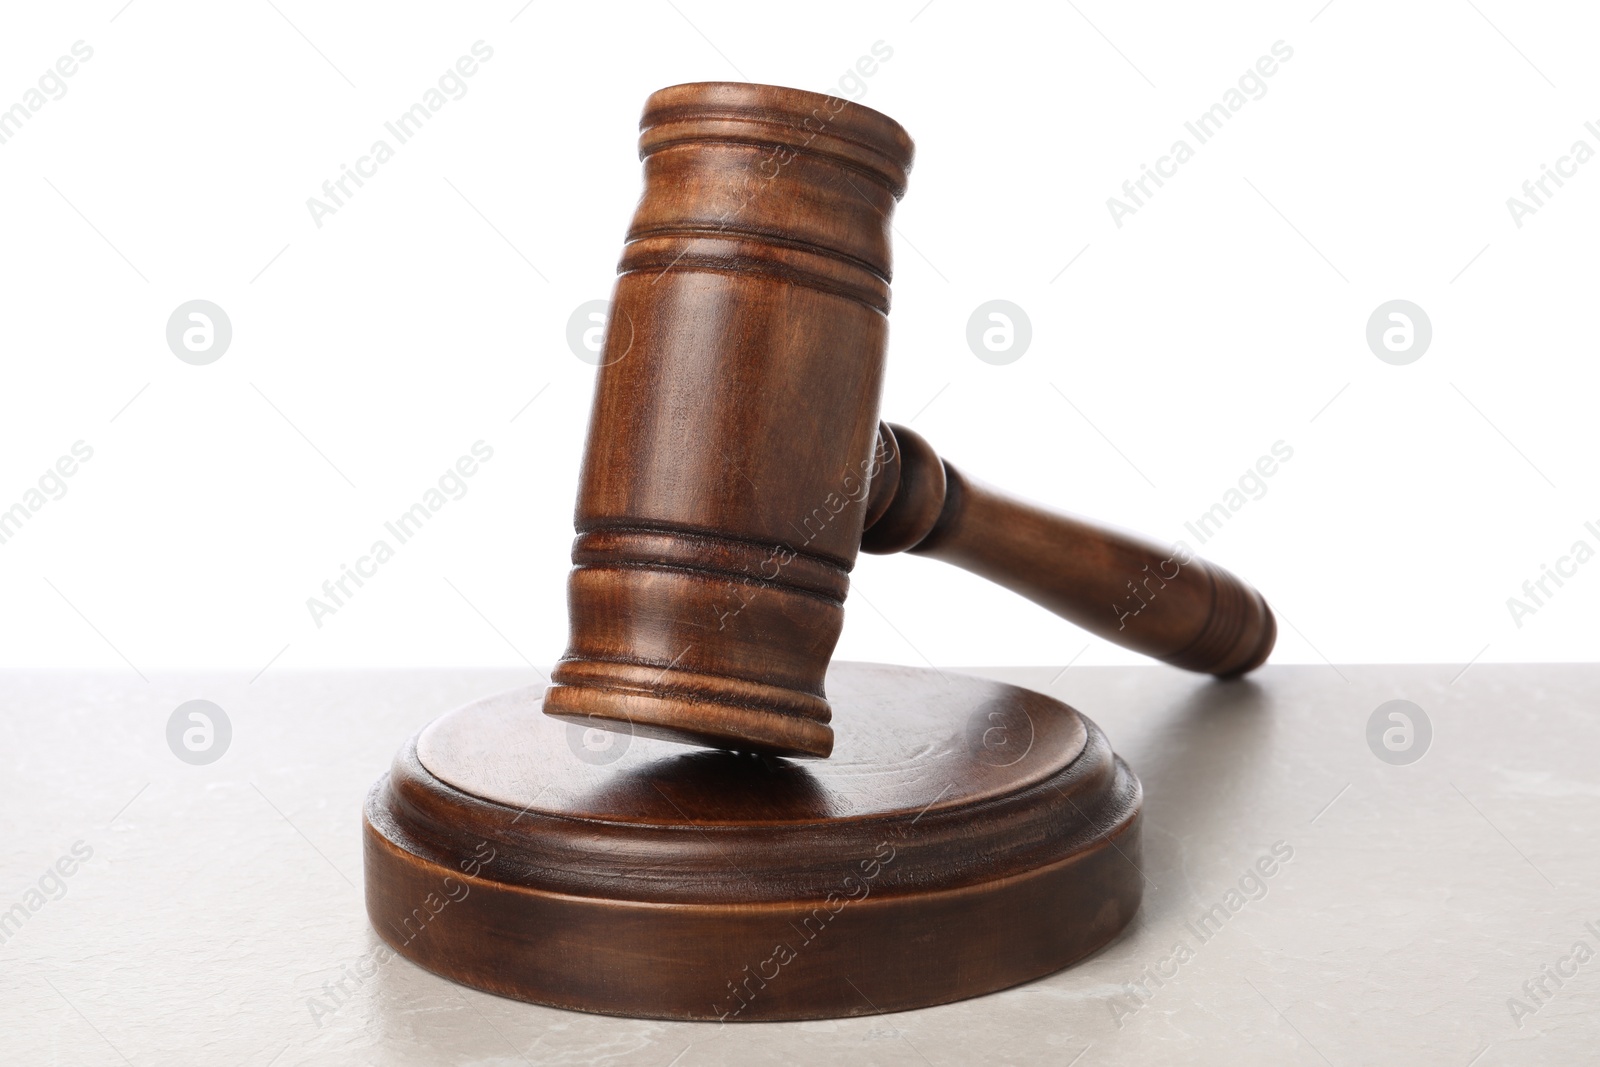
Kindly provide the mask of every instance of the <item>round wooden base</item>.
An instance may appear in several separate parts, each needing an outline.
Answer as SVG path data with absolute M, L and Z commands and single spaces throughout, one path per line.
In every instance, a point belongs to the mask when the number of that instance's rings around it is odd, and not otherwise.
M 559 722 L 541 713 L 538 687 L 493 696 L 445 714 L 408 742 L 367 798 L 365 826 L 366 897 L 372 925 L 400 954 L 447 978 L 494 993 L 562 1008 L 654 1018 L 741 1021 L 827 1018 L 909 1009 L 988 993 L 1053 972 L 1102 947 L 1126 925 L 1139 905 L 1139 783 L 1094 725 L 1064 704 L 1030 690 L 939 671 L 836 663 L 826 679 L 838 737 L 832 759 L 801 762 L 682 746 Z

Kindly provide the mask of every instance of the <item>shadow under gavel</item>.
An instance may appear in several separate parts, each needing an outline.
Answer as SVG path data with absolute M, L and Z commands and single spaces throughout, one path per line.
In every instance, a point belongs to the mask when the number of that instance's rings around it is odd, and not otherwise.
M 908 550 L 964 568 L 1022 595 L 1097 636 L 1181 668 L 1226 677 L 1240 676 L 1263 664 L 1275 644 L 1276 620 L 1261 594 L 1231 573 L 1177 548 L 1165 551 L 1138 536 L 1012 498 L 968 477 L 940 458 L 923 438 L 904 427 L 880 423 L 878 453 L 884 473 L 872 483 L 861 550 L 879 555 Z

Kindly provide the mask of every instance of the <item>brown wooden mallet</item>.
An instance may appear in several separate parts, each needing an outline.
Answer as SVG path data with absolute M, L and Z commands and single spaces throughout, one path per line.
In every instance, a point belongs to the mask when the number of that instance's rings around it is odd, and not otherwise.
M 1181 667 L 1227 676 L 1249 671 L 1266 659 L 1276 632 L 1261 595 L 1220 568 L 1122 533 L 1012 500 L 957 473 L 912 432 L 877 422 L 887 338 L 892 210 L 906 183 L 912 144 L 897 123 L 870 109 L 797 100 L 793 92 L 741 85 L 693 85 L 656 93 L 643 118 L 645 186 L 621 261 L 593 406 L 579 495 L 569 595 L 570 641 L 545 702 L 545 713 L 580 723 L 709 746 L 792 756 L 826 757 L 834 744 L 823 680 L 842 627 L 848 577 L 858 552 L 915 551 L 962 566 L 1023 594 L 1100 636 Z
M 400 954 L 456 982 L 568 1009 L 665 1018 L 748 1021 L 877 1014 L 978 995 L 1050 973 L 1106 945 L 1135 915 L 1140 897 L 1141 784 L 1091 721 L 1060 701 L 1022 688 L 926 669 L 831 663 L 856 553 L 908 550 L 954 563 L 1008 586 L 1104 637 L 1189 669 L 1234 676 L 1258 665 L 1272 648 L 1274 622 L 1261 596 L 1223 570 L 1121 533 L 1006 498 L 957 472 L 911 431 L 878 423 L 889 305 L 891 210 L 904 191 L 913 144 L 891 118 L 838 98 L 762 85 L 710 83 L 670 87 L 649 97 L 640 127 L 645 186 L 622 255 L 584 458 L 569 592 L 570 644 L 552 682 L 483 699 L 441 716 L 408 741 L 368 796 L 364 821 L 367 907 L 375 930 Z

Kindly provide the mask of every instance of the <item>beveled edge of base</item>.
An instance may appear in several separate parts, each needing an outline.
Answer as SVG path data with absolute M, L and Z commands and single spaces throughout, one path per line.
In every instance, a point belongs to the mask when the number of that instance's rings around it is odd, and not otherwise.
M 1139 869 L 1143 789 L 1089 721 L 1091 743 L 1061 774 L 1076 771 L 1072 805 L 1086 827 L 1061 829 L 1069 845 L 1049 859 L 976 880 L 923 882 L 918 839 L 926 825 L 884 824 L 886 855 L 903 866 L 856 901 L 837 892 L 775 899 L 632 899 L 605 895 L 604 883 L 556 885 L 548 866 L 561 854 L 554 837 L 599 831 L 547 812 L 534 839 L 513 809 L 461 794 L 416 763 L 413 738 L 367 796 L 363 822 L 366 903 L 372 925 L 385 942 L 412 962 L 459 983 L 514 999 L 597 1014 L 689 1021 L 783 1021 L 845 1017 L 919 1008 L 984 995 L 1053 973 L 1094 953 L 1116 938 L 1137 913 L 1144 887 Z M 817 864 L 849 873 L 864 840 L 858 836 L 842 852 L 832 839 L 794 840 L 794 849 L 815 851 Z M 416 808 L 419 788 L 474 815 L 454 833 Z M 967 819 L 993 830 L 994 800 L 947 812 L 936 821 Z M 668 847 L 679 828 L 606 827 L 608 833 L 655 837 Z M 775 943 L 789 947 L 793 962 L 777 960 Z M 1046 795 L 1058 791 L 1044 782 L 1032 788 Z M 734 991 L 737 978 L 749 999 Z
M 832 959 L 823 959 L 821 969 L 851 974 L 852 984 L 835 983 L 838 999 L 806 1002 L 802 1007 L 774 1006 L 769 997 L 753 1009 L 734 994 L 726 999 L 724 1012 L 714 1000 L 703 1010 L 666 1004 L 662 999 L 609 988 L 604 998 L 559 992 L 554 982 L 537 990 L 506 976 L 511 969 L 492 960 L 474 968 L 460 949 L 442 948 L 435 929 L 420 925 L 417 935 L 401 939 L 391 924 L 380 921 L 381 889 L 387 874 L 408 869 L 445 883 L 454 879 L 460 888 L 449 896 L 458 903 L 490 896 L 524 912 L 578 913 L 595 907 L 595 900 L 527 887 L 511 887 L 423 860 L 389 839 L 370 819 L 370 805 L 386 784 L 386 778 L 374 784 L 363 819 L 363 845 L 367 910 L 375 932 L 391 949 L 417 966 L 454 982 L 509 999 L 588 1014 L 685 1022 L 787 1022 L 868 1016 L 933 1007 L 992 994 L 1051 975 L 1091 957 L 1115 941 L 1130 924 L 1142 902 L 1143 883 L 1135 865 L 1141 853 L 1142 807 L 1095 847 L 1020 876 L 932 891 L 915 898 L 887 897 L 840 909 L 865 925 L 904 923 L 908 899 L 953 914 L 986 905 L 1002 915 L 1033 910 L 1059 900 L 1064 886 L 1097 878 L 1119 881 L 1124 891 L 1120 899 L 1109 897 L 1099 913 L 1100 925 L 1081 923 L 1086 933 L 1066 952 L 987 980 L 920 988 L 909 994 L 878 986 L 870 969 L 844 970 Z M 665 905 L 633 901 L 600 902 L 632 913 L 634 923 L 724 924 L 765 914 L 772 927 L 793 927 L 793 917 L 810 922 L 817 909 L 789 908 L 767 904 L 731 910 L 725 905 Z M 941 945 L 899 968 L 927 978 L 944 976 L 950 951 Z M 506 957 L 515 938 L 479 930 Z M 764 947 L 747 956 L 761 975 L 777 955 L 763 957 Z M 735 978 L 750 982 L 748 966 L 726 970 L 728 991 Z M 831 945 L 856 941 L 852 931 L 835 936 Z M 580 961 L 587 946 L 575 945 L 571 958 Z M 624 921 L 621 915 L 606 915 L 605 926 Z M 537 949 L 523 940 L 523 952 Z

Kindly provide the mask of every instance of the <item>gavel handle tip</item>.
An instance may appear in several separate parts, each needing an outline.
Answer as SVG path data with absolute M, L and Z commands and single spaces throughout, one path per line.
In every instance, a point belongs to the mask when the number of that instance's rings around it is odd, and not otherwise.
M 1275 616 L 1270 607 L 1257 591 L 1256 595 L 1263 615 L 1260 638 L 1255 649 L 1247 660 L 1237 667 L 1218 672 L 1214 675 L 1220 680 L 1228 680 L 1240 678 L 1264 664 L 1275 646 L 1277 631 Z

